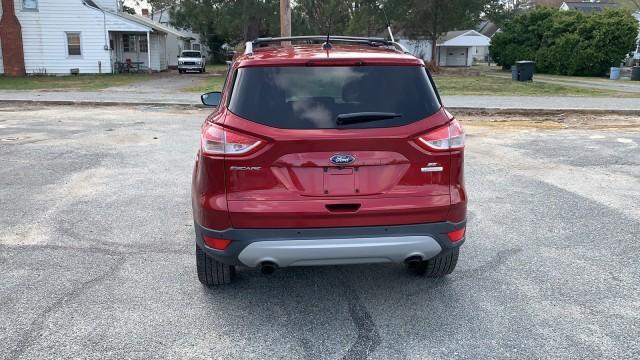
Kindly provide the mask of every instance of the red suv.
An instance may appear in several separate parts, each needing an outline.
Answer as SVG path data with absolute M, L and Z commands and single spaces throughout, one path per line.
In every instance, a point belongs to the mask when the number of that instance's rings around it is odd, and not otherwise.
M 379 38 L 330 37 L 323 45 L 321 37 L 296 37 L 283 39 L 291 43 L 280 46 L 281 38 L 260 39 L 248 44 L 244 55 L 236 57 L 230 66 L 222 92 L 203 94 L 203 104 L 217 107 L 202 125 L 200 148 L 193 173 L 192 198 L 196 237 L 197 272 L 200 282 L 209 286 L 229 283 L 234 279 L 236 265 L 259 269 L 267 275 L 278 267 L 403 262 L 420 274 L 438 278 L 451 273 L 456 266 L 460 245 L 465 241 L 466 197 L 463 180 L 464 131 L 459 122 L 444 109 L 433 80 L 423 61 L 406 53 L 399 44 Z

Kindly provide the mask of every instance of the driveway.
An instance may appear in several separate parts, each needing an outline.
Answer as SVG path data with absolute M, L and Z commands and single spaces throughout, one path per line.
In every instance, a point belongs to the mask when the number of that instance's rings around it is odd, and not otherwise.
M 597 119 L 568 121 L 465 122 L 468 132 L 466 179 L 470 196 L 468 235 L 457 270 L 449 277 L 436 280 L 409 275 L 400 264 L 281 269 L 268 278 L 255 270 L 240 269 L 236 285 L 210 290 L 200 285 L 195 274 L 193 229 L 190 201 L 190 174 L 199 141 L 198 128 L 207 111 L 156 107 L 23 107 L 0 107 L 0 277 L 0 359 L 84 358 L 91 359 L 207 358 L 362 359 L 608 358 L 638 358 L 640 354 L 640 244 L 640 123 L 634 118 L 597 124 Z

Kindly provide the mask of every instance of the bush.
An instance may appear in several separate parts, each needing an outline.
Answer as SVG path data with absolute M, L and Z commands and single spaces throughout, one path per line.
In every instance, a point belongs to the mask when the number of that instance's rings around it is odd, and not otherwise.
M 612 10 L 588 15 L 575 11 L 561 11 L 549 8 L 537 8 L 518 16 L 504 26 L 502 31 L 493 37 L 490 51 L 495 62 L 506 68 L 520 60 L 532 60 L 536 62 L 536 71 L 544 73 L 571 75 L 605 75 L 610 67 L 618 65 L 631 50 L 635 49 L 638 32 L 638 21 L 626 10 Z

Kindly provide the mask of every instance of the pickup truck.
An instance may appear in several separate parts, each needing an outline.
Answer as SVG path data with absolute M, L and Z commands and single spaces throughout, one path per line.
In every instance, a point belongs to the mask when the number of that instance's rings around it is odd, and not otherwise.
M 206 60 L 200 51 L 190 50 L 183 50 L 178 57 L 178 70 L 180 74 L 184 73 L 188 71 L 196 71 L 202 73 L 206 72 Z

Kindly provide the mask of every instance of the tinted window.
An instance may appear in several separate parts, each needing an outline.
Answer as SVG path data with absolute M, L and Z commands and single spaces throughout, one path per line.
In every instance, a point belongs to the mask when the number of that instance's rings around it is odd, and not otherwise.
M 184 51 L 183 53 L 182 51 L 182 56 L 185 57 L 194 57 L 198 58 L 201 57 L 201 53 L 200 52 L 188 51 Z
M 424 68 L 416 66 L 357 66 L 353 67 L 251 67 L 238 69 L 229 105 L 230 111 L 246 119 L 272 127 L 292 129 L 342 128 L 369 128 L 392 127 L 406 125 L 434 114 L 441 107 Z M 400 117 L 363 123 L 336 126 L 336 118 L 341 114 L 361 113 L 362 112 L 378 112 L 402 114 Z

